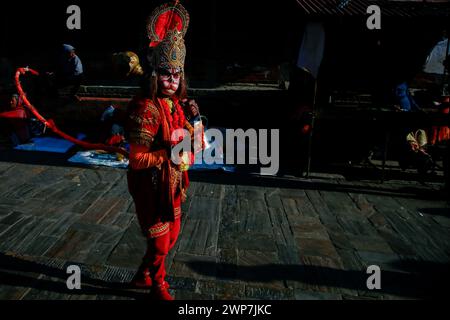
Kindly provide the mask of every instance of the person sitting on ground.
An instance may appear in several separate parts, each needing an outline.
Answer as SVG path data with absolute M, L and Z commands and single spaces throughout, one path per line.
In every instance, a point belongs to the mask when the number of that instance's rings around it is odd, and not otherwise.
M 78 100 L 78 97 L 76 95 L 79 89 L 83 79 L 84 74 L 83 65 L 80 58 L 77 55 L 73 46 L 69 44 L 63 44 L 62 49 L 62 53 L 57 69 L 56 74 L 52 72 L 49 72 L 48 75 L 55 76 L 54 83 L 55 90 L 57 91 L 61 89 L 70 87 L 69 96 L 70 99 Z

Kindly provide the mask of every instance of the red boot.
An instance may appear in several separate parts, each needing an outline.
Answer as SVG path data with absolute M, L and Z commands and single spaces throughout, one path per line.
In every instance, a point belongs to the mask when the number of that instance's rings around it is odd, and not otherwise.
M 174 297 L 171 296 L 168 290 L 169 288 L 169 286 L 167 282 L 163 282 L 162 284 L 157 284 L 153 285 L 151 292 L 151 295 L 154 300 L 170 300 L 168 301 L 174 300 Z
M 140 269 L 139 269 L 133 278 L 131 282 L 132 287 L 143 288 L 151 288 L 152 286 L 152 280 L 150 276 L 150 273 L 148 268 L 142 270 Z

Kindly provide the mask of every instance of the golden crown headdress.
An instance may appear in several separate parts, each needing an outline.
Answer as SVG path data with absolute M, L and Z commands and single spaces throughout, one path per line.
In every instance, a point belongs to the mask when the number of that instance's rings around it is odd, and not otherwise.
M 149 17 L 147 23 L 147 34 L 149 41 L 149 47 L 154 48 L 151 60 L 151 65 L 154 69 L 161 68 L 179 68 L 183 71 L 186 54 L 186 48 L 184 42 L 184 37 L 188 28 L 189 22 L 189 14 L 182 5 L 176 1 L 173 3 L 166 3 L 156 8 Z

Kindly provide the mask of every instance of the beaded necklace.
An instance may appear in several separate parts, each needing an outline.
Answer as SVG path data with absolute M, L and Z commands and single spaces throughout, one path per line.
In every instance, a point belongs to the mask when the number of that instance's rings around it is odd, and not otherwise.
M 176 98 L 172 101 L 166 98 L 167 99 L 159 99 L 162 106 L 169 126 L 170 137 L 175 130 L 184 128 L 184 123 L 185 125 L 186 119 L 183 111 Z M 171 141 L 172 145 L 174 145 L 181 141 L 183 138 L 181 136 L 179 141 Z M 171 111 L 171 105 L 173 108 L 173 114 Z

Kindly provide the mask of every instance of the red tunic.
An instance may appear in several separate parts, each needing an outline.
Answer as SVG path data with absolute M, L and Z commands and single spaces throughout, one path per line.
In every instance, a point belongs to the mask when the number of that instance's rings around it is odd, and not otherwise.
M 159 103 L 155 104 L 150 99 L 136 98 L 130 103 L 127 122 L 128 139 L 130 144 L 130 168 L 127 175 L 129 191 L 133 198 L 139 222 L 143 232 L 147 237 L 154 238 L 166 234 L 169 230 L 169 223 L 180 217 L 182 197 L 188 186 L 187 172 L 183 172 L 167 158 L 170 144 L 170 135 L 168 123 Z

